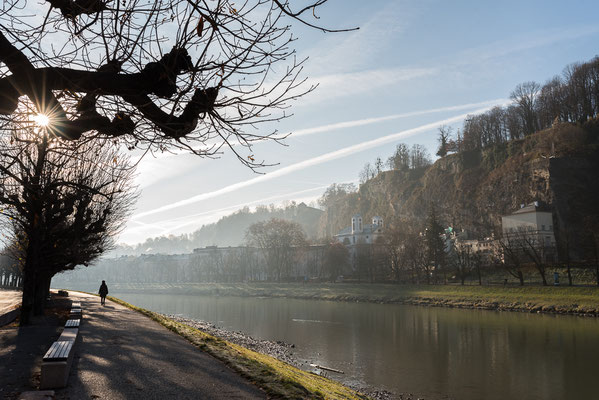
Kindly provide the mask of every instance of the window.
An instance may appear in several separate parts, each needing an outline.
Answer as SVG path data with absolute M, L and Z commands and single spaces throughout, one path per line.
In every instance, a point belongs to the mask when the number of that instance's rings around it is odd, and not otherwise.
M 542 231 L 545 231 L 545 226 L 543 223 L 542 227 Z

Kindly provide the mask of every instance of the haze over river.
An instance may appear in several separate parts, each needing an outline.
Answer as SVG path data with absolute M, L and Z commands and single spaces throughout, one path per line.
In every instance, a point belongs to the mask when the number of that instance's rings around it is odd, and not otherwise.
M 399 393 L 410 393 L 426 399 L 452 398 L 461 399 L 584 399 L 597 398 L 596 382 L 599 371 L 599 319 L 579 317 L 394 305 L 269 298 L 217 297 L 110 292 L 113 296 L 153 311 L 207 321 L 230 330 L 241 331 L 258 339 L 279 340 L 295 344 L 294 355 L 303 362 L 319 364 L 344 371 L 344 375 L 329 373 L 332 378 L 356 385 L 366 385 Z

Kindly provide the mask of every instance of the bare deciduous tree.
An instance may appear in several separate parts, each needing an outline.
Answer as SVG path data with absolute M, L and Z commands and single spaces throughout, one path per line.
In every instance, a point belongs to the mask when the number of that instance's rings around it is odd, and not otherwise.
M 268 221 L 263 221 L 252 224 L 249 228 L 246 235 L 248 245 L 255 246 L 264 251 L 270 279 L 274 278 L 279 281 L 290 276 L 290 269 L 296 258 L 298 251 L 307 244 L 306 236 L 299 224 L 294 222 L 274 218 Z
M 328 277 L 331 281 L 335 281 L 347 267 L 349 262 L 349 251 L 343 244 L 333 239 L 327 246 L 324 255 L 324 266 L 326 269 Z
M 131 182 L 133 172 L 126 158 L 118 155 L 118 149 L 108 142 L 97 144 L 88 142 L 77 144 L 60 140 L 45 132 L 16 131 L 9 137 L 2 137 L 0 143 L 0 214 L 10 234 L 8 241 L 13 244 L 13 258 L 20 260 L 24 278 L 21 323 L 26 325 L 32 313 L 41 314 L 43 301 L 47 294 L 52 276 L 61 271 L 72 269 L 79 265 L 86 265 L 113 246 L 115 237 L 124 224 L 135 198 Z
M 38 113 L 49 117 L 51 134 L 69 140 L 93 137 L 117 140 L 129 147 L 161 151 L 178 148 L 203 156 L 215 156 L 228 147 L 246 165 L 253 169 L 264 164 L 251 153 L 252 142 L 268 139 L 278 141 L 285 137 L 275 131 L 265 132 L 257 130 L 257 124 L 286 117 L 289 101 L 314 89 L 300 76 L 304 60 L 296 60 L 289 22 L 295 20 L 313 26 L 304 16 L 316 16 L 316 10 L 329 0 L 317 0 L 295 11 L 287 0 L 254 0 L 238 3 L 227 0 L 206 1 L 176 0 L 48 0 L 40 2 L 29 0 L 5 0 L 0 7 L 0 115 L 6 129 L 16 126 L 18 130 L 30 124 L 32 116 Z M 334 31 L 321 27 L 315 27 L 324 31 Z
M 537 112 L 537 100 L 540 90 L 540 84 L 530 81 L 517 85 L 511 94 L 510 97 L 514 102 L 517 107 L 525 129 L 525 134 L 532 134 L 538 130 Z
M 438 137 L 439 147 L 436 155 L 440 157 L 444 157 L 448 152 L 448 143 L 452 132 L 452 128 L 444 125 L 443 125 L 438 128 L 439 134 L 438 132 Z

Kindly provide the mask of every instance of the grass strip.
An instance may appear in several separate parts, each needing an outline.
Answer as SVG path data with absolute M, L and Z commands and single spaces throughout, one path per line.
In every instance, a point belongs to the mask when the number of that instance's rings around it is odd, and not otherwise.
M 259 386 L 272 398 L 299 399 L 367 399 L 369 398 L 332 380 L 297 368 L 267 355 L 262 354 L 213 336 L 195 328 L 172 320 L 160 314 L 135 306 L 117 298 L 109 296 L 108 299 L 145 315 L 186 339 L 197 347 L 224 362 L 239 373 Z

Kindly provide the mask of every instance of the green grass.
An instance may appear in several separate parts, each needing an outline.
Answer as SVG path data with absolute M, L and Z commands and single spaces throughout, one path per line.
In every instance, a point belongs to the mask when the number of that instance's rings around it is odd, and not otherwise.
M 405 285 L 383 284 L 352 284 L 348 283 L 338 284 L 249 283 L 245 284 L 126 284 L 114 285 L 114 291 L 135 291 L 143 289 L 143 293 L 157 293 L 207 295 L 257 297 L 283 297 L 321 300 L 425 305 L 470 308 L 493 309 L 518 311 L 565 313 L 593 315 L 599 315 L 599 288 L 595 287 L 541 286 L 471 286 L 449 285 Z
M 299 399 L 366 399 L 369 398 L 348 388 L 335 381 L 301 370 L 267 355 L 256 352 L 226 341 L 184 324 L 169 319 L 160 314 L 132 305 L 117 298 L 108 296 L 108 299 L 144 314 L 174 332 L 182 336 L 194 345 L 226 363 L 242 375 L 254 382 L 266 392 L 271 398 Z

